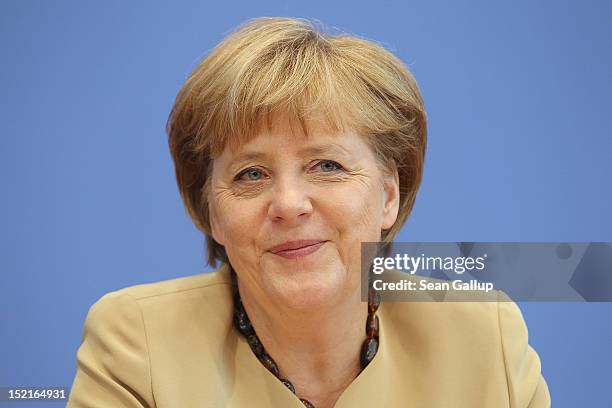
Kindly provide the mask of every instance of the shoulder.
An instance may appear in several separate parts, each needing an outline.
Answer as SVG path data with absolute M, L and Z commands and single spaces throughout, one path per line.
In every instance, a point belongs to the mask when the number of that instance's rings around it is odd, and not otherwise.
M 455 338 L 463 336 L 477 336 L 483 341 L 499 341 L 510 321 L 514 323 L 523 321 L 522 315 L 516 304 L 504 293 L 498 290 L 485 291 L 466 290 L 458 289 L 449 281 L 427 277 L 412 275 L 396 270 L 387 270 L 385 282 L 411 281 L 417 289 L 413 291 L 403 290 L 396 290 L 383 292 L 382 297 L 386 315 L 392 317 L 391 321 L 399 330 L 403 327 L 417 327 L 423 332 L 430 332 L 438 334 L 447 333 Z M 483 337 L 484 332 L 489 335 Z
M 231 281 L 228 267 L 224 265 L 217 270 L 213 272 L 149 283 L 130 286 L 106 293 L 94 302 L 87 313 L 86 324 L 96 325 L 105 327 L 121 325 L 122 321 L 125 327 L 133 327 L 142 326 L 162 332 L 168 332 L 197 319 L 203 323 L 221 317 L 227 320 L 231 311 Z
M 141 300 L 150 298 L 179 295 L 184 292 L 212 290 L 213 291 L 219 287 L 229 286 L 231 282 L 228 268 L 224 264 L 221 268 L 213 272 L 205 273 L 201 273 L 196 275 L 131 286 L 120 289 L 109 293 L 104 296 L 108 297 L 128 295 L 136 300 Z
M 450 290 L 438 293 L 426 300 L 422 298 L 413 302 L 404 297 L 402 301 L 383 302 L 381 306 L 386 321 L 384 327 L 389 329 L 393 338 L 411 337 L 411 343 L 397 344 L 398 348 L 409 348 L 404 351 L 414 352 L 415 343 L 426 360 L 431 361 L 443 356 L 448 371 L 466 374 L 473 368 L 473 378 L 486 377 L 488 382 L 495 378 L 499 379 L 498 384 L 503 383 L 512 407 L 541 407 L 550 406 L 550 398 L 545 380 L 541 374 L 541 364 L 539 356 L 529 344 L 528 330 L 519 307 L 502 291 L 494 290 L 489 294 L 486 301 L 479 295 L 472 296 L 467 293 L 458 293 L 452 286 Z M 391 274 L 391 279 L 405 278 L 409 280 L 422 278 L 406 277 L 407 274 L 398 271 Z M 428 282 L 437 283 L 444 281 L 436 279 L 427 278 Z
M 102 296 L 92 305 L 90 310 L 108 308 L 117 305 L 135 304 L 142 305 L 160 303 L 178 304 L 181 299 L 204 299 L 208 297 L 224 297 L 228 294 L 231 283 L 229 271 L 226 265 L 222 265 L 218 270 L 195 275 L 130 286 L 106 293 Z
M 107 293 L 100 298 L 90 307 L 85 320 L 81 343 L 77 355 L 77 372 L 70 395 L 69 407 L 86 406 L 93 396 L 105 402 L 104 406 L 141 406 L 145 401 L 147 406 L 154 406 L 152 382 L 153 376 L 169 375 L 168 383 L 187 369 L 173 371 L 177 364 L 181 367 L 191 367 L 190 363 L 197 357 L 204 359 L 221 354 L 224 339 L 231 326 L 231 302 L 230 277 L 227 268 L 222 267 L 215 272 L 127 287 Z M 192 379 L 203 373 L 199 371 L 188 375 Z M 152 360 L 161 368 L 154 372 Z M 201 367 L 206 367 L 206 361 L 201 361 Z

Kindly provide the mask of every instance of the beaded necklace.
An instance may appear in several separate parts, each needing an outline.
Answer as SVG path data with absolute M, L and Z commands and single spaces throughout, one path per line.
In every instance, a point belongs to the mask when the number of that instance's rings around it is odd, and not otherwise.
M 294 394 L 297 394 L 294 385 L 287 379 L 280 377 L 278 366 L 271 356 L 267 353 L 263 345 L 257 335 L 243 306 L 237 283 L 237 277 L 233 268 L 231 268 L 232 294 L 234 305 L 234 325 L 239 332 L 244 336 L 251 349 L 260 362 Z M 366 338 L 363 343 L 360 357 L 361 371 L 372 361 L 377 352 L 379 343 L 379 321 L 376 312 L 380 304 L 380 294 L 370 286 L 368 294 L 368 316 L 366 322 Z M 314 408 L 314 405 L 306 399 L 300 398 L 303 405 L 309 408 Z

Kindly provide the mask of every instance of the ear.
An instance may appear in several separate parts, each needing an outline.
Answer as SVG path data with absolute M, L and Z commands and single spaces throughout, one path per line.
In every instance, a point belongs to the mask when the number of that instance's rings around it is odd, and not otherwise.
M 391 167 L 383 176 L 383 206 L 382 229 L 385 230 L 390 229 L 394 224 L 397 219 L 399 208 L 400 199 L 399 186 L 399 177 L 397 167 L 395 162 L 393 159 Z

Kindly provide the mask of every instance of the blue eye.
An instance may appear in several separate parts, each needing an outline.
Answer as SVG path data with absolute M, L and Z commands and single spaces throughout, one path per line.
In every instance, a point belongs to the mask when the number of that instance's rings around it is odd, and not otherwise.
M 330 160 L 323 160 L 317 164 L 323 172 L 331 172 L 342 168 L 337 162 Z
M 253 168 L 249 168 L 240 173 L 236 178 L 238 180 L 246 180 L 257 181 L 261 179 L 263 175 L 261 171 L 257 169 Z M 247 179 L 244 178 L 246 175 Z

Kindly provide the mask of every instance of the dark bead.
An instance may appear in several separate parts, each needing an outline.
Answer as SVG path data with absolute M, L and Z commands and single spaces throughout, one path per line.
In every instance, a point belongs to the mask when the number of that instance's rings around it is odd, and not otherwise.
M 253 352 L 257 357 L 261 356 L 263 353 L 263 346 L 256 334 L 255 335 L 254 333 L 247 336 L 247 341 Z
M 380 304 L 381 299 L 380 294 L 379 292 L 371 288 L 370 287 L 368 294 L 368 311 L 370 314 L 374 314 L 378 309 Z
M 361 365 L 364 369 L 373 359 L 377 352 L 378 348 L 378 340 L 375 338 L 367 338 L 363 344 L 361 355 Z
M 369 314 L 366 323 L 366 334 L 368 338 L 373 337 L 378 337 L 379 327 L 379 323 L 378 316 L 371 314 Z
M 253 332 L 253 329 L 249 318 L 241 303 L 239 303 L 236 308 L 234 315 L 234 322 L 236 327 L 243 335 L 247 336 Z
M 241 300 L 238 288 L 234 285 L 232 285 L 232 297 L 234 304 L 237 304 L 241 302 Z
M 240 294 L 239 292 L 237 278 L 234 272 L 232 272 L 231 277 L 231 284 L 230 284 L 232 296 L 233 298 L 235 303 L 237 303 L 240 299 Z
M 302 402 L 305 407 L 310 408 L 314 408 L 314 405 L 307 400 L 305 399 L 300 399 L 301 403 Z
M 262 363 L 274 376 L 278 377 L 279 375 L 279 370 L 276 364 L 272 359 L 267 353 L 263 353 L 263 355 L 259 357 L 259 359 Z
M 292 383 L 286 379 L 280 379 L 281 382 L 294 394 L 295 394 L 295 389 Z

